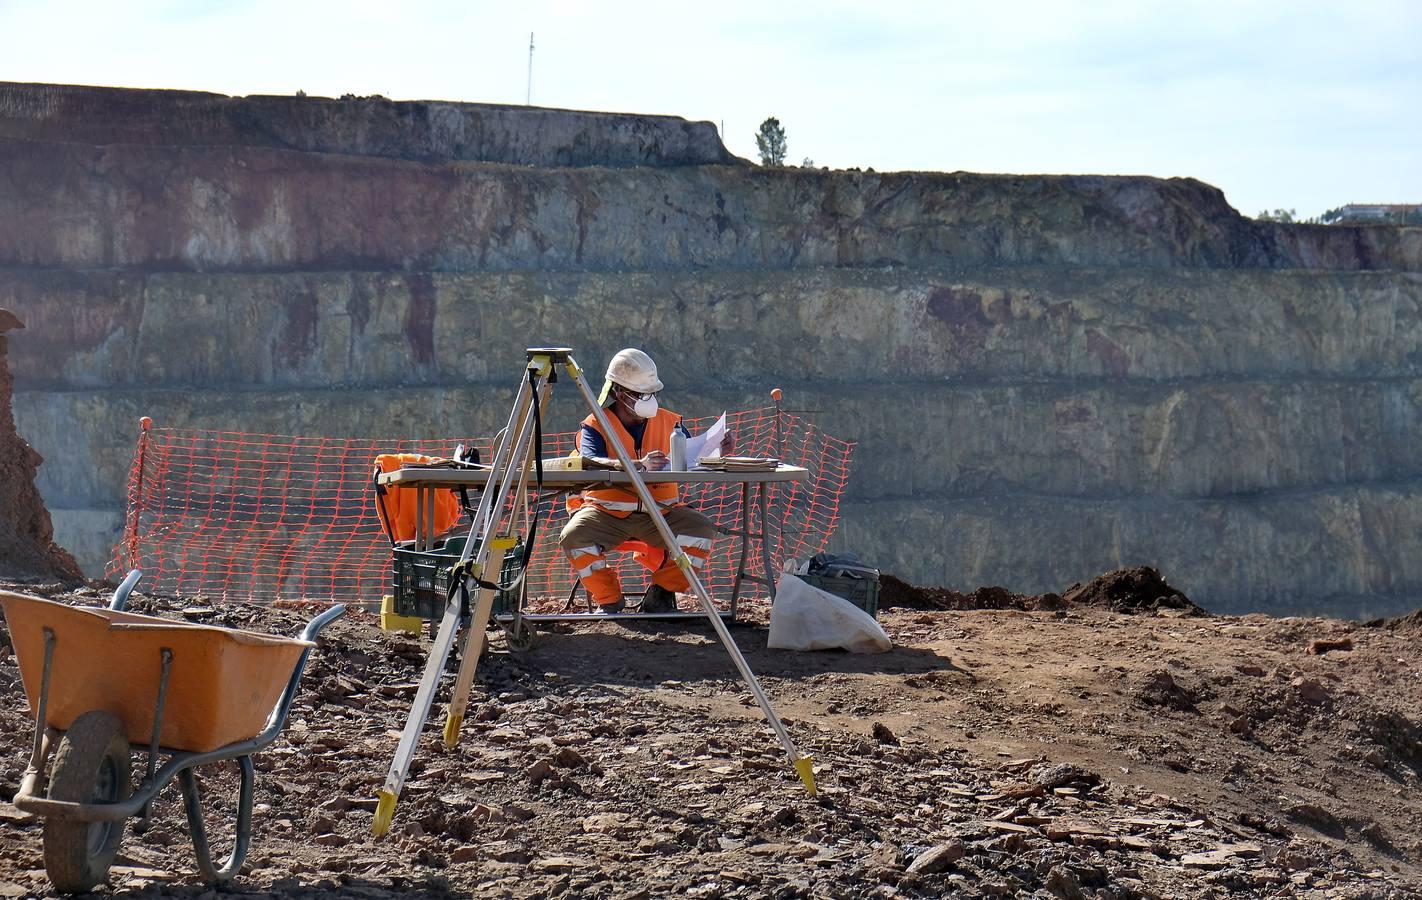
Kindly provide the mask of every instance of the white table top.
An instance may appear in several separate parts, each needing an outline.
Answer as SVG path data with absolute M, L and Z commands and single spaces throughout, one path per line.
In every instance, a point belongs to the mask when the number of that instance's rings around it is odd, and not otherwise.
M 668 482 L 690 484 L 719 483 L 756 483 L 804 481 L 810 476 L 808 470 L 801 467 L 782 465 L 775 470 L 730 472 L 704 470 L 641 472 L 644 482 L 651 484 Z M 386 485 L 440 487 L 479 486 L 486 484 L 490 474 L 489 469 L 449 469 L 413 467 L 380 474 L 377 482 Z M 628 485 L 632 481 L 627 473 L 607 470 L 544 470 L 543 486 L 555 488 L 578 488 L 599 484 Z M 530 468 L 528 480 L 530 485 L 534 484 L 535 474 Z

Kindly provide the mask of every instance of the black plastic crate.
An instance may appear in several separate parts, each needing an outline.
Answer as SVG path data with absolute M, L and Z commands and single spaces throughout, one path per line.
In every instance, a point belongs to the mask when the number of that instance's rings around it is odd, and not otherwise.
M 877 579 L 836 576 L 810 575 L 806 574 L 797 576 L 809 584 L 847 600 L 862 610 L 877 618 L 878 602 L 880 583 Z
M 396 615 L 415 616 L 430 622 L 442 618 L 446 606 L 451 571 L 462 555 L 466 536 L 457 535 L 437 544 L 433 550 L 419 551 L 397 545 L 392 552 L 392 590 Z M 522 559 L 523 545 L 519 543 L 505 553 L 498 582 L 508 584 L 517 577 Z M 518 602 L 517 590 L 495 592 L 492 614 L 496 616 L 513 614 Z M 470 603 L 476 599 L 471 594 Z

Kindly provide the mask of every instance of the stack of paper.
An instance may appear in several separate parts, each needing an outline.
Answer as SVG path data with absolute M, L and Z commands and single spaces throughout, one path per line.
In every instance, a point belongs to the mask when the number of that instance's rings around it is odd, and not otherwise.
M 699 461 L 699 468 L 712 471 L 737 472 L 773 471 L 779 466 L 779 460 L 775 458 L 733 456 L 724 457 L 717 456 L 704 458 Z
M 703 455 L 710 458 L 719 457 L 723 440 L 726 432 L 726 414 L 724 411 L 716 422 L 705 432 L 688 438 L 686 448 L 686 460 L 699 460 Z

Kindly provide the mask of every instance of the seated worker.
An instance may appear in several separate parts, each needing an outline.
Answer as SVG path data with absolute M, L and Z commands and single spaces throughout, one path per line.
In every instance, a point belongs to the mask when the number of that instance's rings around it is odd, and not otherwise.
M 585 468 L 623 470 L 608 440 L 620 441 L 640 472 L 666 469 L 673 429 L 685 430 L 680 415 L 659 408 L 657 396 L 663 387 L 652 359 L 641 350 L 630 348 L 619 351 L 610 362 L 600 399 L 615 434 L 603 435 L 595 416 L 589 415 L 582 423 L 579 448 Z M 630 539 L 666 549 L 656 526 L 632 487 L 592 487 L 567 501 L 572 514 L 561 533 L 560 544 L 583 584 L 602 613 L 620 613 L 625 606 L 617 571 L 608 565 L 605 553 Z M 703 568 L 719 529 L 706 515 L 679 502 L 677 483 L 647 484 L 680 546 L 698 571 Z M 687 577 L 676 567 L 669 552 L 651 576 L 652 584 L 641 605 L 642 612 L 669 612 L 677 610 L 675 593 L 689 589 Z M 724 453 L 732 452 L 729 434 L 722 443 Z

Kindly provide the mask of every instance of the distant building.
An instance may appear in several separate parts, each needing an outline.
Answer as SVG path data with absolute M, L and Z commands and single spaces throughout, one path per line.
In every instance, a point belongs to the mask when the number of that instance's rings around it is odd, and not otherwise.
M 1398 224 L 1414 222 L 1422 218 L 1422 204 L 1349 204 L 1339 208 L 1334 224 Z

